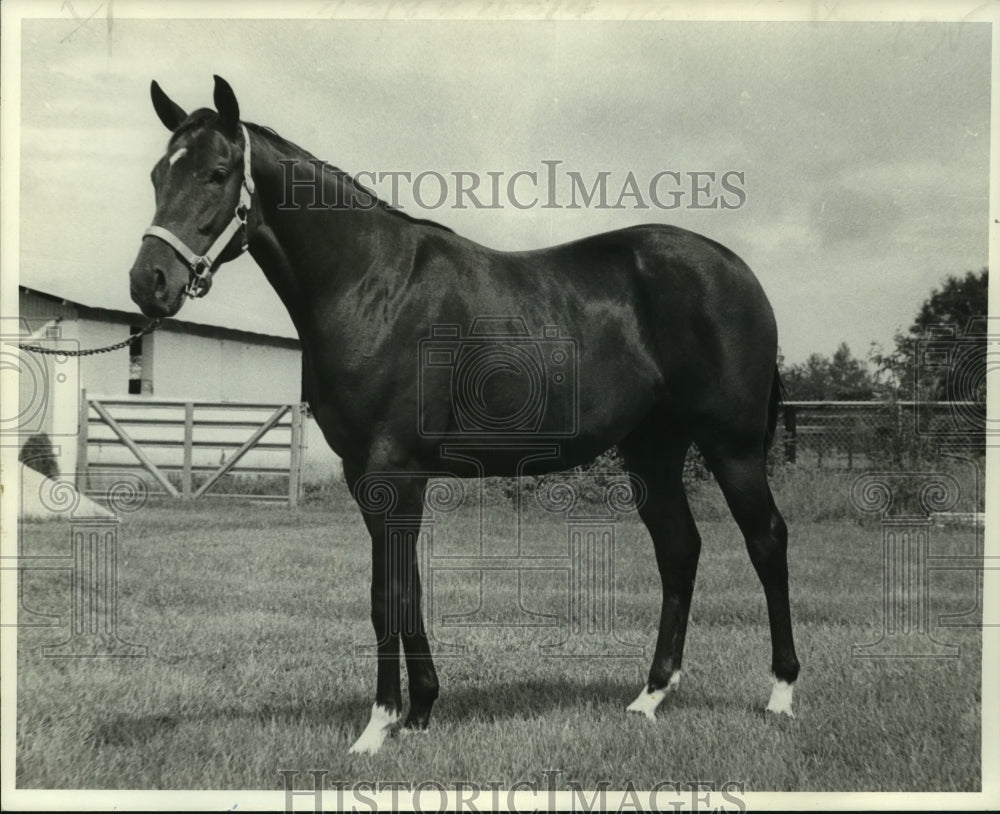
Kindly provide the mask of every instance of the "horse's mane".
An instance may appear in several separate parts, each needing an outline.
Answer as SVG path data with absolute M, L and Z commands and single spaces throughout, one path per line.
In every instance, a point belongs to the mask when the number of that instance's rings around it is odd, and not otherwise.
M 449 232 L 454 232 L 450 228 L 432 220 L 417 218 L 389 204 L 381 199 L 372 191 L 359 182 L 352 176 L 346 172 L 324 161 L 323 166 L 326 171 L 341 181 L 348 184 L 354 189 L 370 197 L 375 203 L 375 207 L 413 224 L 431 226 Z M 309 159 L 315 158 L 311 153 L 281 136 L 271 128 L 253 123 L 244 121 L 243 123 L 252 132 L 274 145 L 288 150 L 297 152 Z

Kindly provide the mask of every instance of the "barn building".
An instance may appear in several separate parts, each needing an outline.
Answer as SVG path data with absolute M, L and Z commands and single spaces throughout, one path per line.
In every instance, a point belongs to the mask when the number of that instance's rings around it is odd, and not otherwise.
M 154 332 L 143 335 L 128 348 L 71 359 L 20 352 L 20 435 L 45 431 L 58 446 L 62 472 L 74 469 L 78 451 L 65 428 L 78 429 L 81 390 L 87 397 L 125 402 L 166 401 L 229 404 L 289 404 L 303 402 L 301 348 L 293 330 L 270 333 L 168 318 Z M 150 320 L 139 313 L 66 299 L 55 293 L 21 285 L 19 289 L 19 338 L 22 343 L 29 336 L 42 345 L 70 349 L 100 348 L 119 343 L 142 331 Z M 303 477 L 319 480 L 340 475 L 340 460 L 330 451 L 313 419 L 302 422 Z
M 172 319 L 132 344 L 129 350 L 80 357 L 80 372 L 83 385 L 90 392 L 107 396 L 139 395 L 181 399 L 274 402 L 301 400 L 301 349 L 296 336 L 272 335 Z M 150 319 L 140 314 L 92 306 L 63 299 L 55 295 L 20 286 L 20 318 L 32 334 L 48 329 L 48 333 L 77 343 L 80 348 L 102 347 L 118 343 L 141 331 Z

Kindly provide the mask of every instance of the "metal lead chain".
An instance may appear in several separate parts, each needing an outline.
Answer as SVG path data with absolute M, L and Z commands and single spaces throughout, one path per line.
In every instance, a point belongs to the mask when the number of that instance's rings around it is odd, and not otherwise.
M 151 322 L 138 333 L 123 341 L 106 347 L 72 351 L 48 348 L 35 345 L 19 344 L 18 347 L 23 350 L 35 353 L 51 355 L 60 355 L 70 357 L 81 357 L 113 351 L 130 345 L 143 336 L 153 332 L 161 323 L 162 319 L 156 319 Z

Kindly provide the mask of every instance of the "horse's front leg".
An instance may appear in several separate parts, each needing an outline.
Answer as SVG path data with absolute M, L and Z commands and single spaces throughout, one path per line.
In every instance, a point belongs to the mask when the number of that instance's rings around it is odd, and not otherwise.
M 378 751 L 402 715 L 400 675 L 400 643 L 405 648 L 410 681 L 411 709 L 405 725 L 416 728 L 426 727 L 432 705 L 437 696 L 437 682 L 421 614 L 421 598 L 417 559 L 417 547 L 423 507 L 422 498 L 426 478 L 402 473 L 370 473 L 357 481 L 355 494 L 372 538 L 371 618 L 376 637 L 377 667 L 376 696 L 368 725 L 349 751 L 372 754 Z

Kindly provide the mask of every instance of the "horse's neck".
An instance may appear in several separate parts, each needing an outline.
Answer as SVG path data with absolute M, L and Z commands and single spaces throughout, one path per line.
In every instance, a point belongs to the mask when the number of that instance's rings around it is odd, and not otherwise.
M 386 246 L 405 244 L 405 237 L 401 232 L 406 225 L 379 207 L 374 207 L 350 181 L 320 168 L 313 157 L 303 152 L 291 153 L 258 135 L 253 142 L 254 177 L 259 191 L 259 220 L 250 244 L 251 253 L 284 303 L 303 340 L 311 326 L 304 323 L 307 314 L 316 312 L 316 305 L 335 300 L 357 283 L 360 277 L 376 269 L 378 273 L 385 273 L 385 263 L 376 263 L 376 255 L 385 252 Z M 321 175 L 322 195 L 300 186 L 290 201 L 287 173 L 294 171 L 292 166 L 283 162 L 295 161 L 295 179 L 311 179 L 314 173 Z M 306 208 L 309 200 L 328 205 L 328 209 Z

